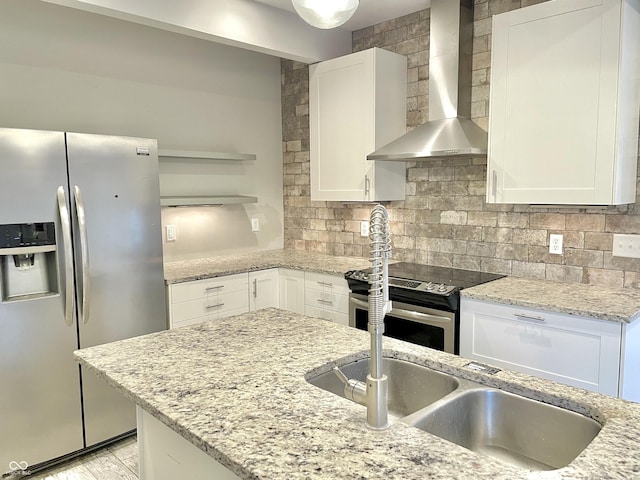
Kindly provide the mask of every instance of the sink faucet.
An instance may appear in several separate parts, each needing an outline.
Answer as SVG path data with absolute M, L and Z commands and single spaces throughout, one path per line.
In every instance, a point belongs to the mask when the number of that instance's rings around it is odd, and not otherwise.
M 383 348 L 384 318 L 386 314 L 390 312 L 392 307 L 388 291 L 388 261 L 391 256 L 391 245 L 387 209 L 381 205 L 376 205 L 371 212 L 369 234 L 372 271 L 370 278 L 368 324 L 368 329 L 371 338 L 369 372 L 365 383 L 352 379 L 348 379 L 338 367 L 333 368 L 336 374 L 345 385 L 345 397 L 367 406 L 367 426 L 372 429 L 379 430 L 388 428 L 388 380 L 383 371 Z

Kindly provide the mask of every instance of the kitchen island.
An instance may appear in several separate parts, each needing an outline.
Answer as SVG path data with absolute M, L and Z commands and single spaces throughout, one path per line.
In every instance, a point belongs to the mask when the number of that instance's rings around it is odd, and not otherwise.
M 579 457 L 567 467 L 549 472 L 532 472 L 498 462 L 401 423 L 394 423 L 388 431 L 376 432 L 365 428 L 365 408 L 309 384 L 306 379 L 347 361 L 368 356 L 369 334 L 351 328 L 277 309 L 268 309 L 90 348 L 75 352 L 80 362 L 137 403 L 140 408 L 240 478 L 281 479 L 413 479 L 434 478 L 515 479 L 640 478 L 640 405 L 573 388 L 530 376 L 507 371 L 489 375 L 466 368 L 467 359 L 385 338 L 385 355 L 408 360 L 463 378 L 473 380 L 582 413 L 604 425 L 601 432 Z

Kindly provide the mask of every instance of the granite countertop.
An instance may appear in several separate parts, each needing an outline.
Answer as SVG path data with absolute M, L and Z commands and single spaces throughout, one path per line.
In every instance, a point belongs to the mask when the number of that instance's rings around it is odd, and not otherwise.
M 309 384 L 304 378 L 329 370 L 334 364 L 367 356 L 369 337 L 366 332 L 276 309 L 260 311 L 89 348 L 75 353 L 79 361 L 193 444 L 242 478 L 261 479 L 390 479 L 535 479 L 638 478 L 640 474 L 640 405 L 577 389 L 534 377 L 504 370 L 492 376 L 465 368 L 467 359 L 388 338 L 384 339 L 385 355 L 403 359 L 580 412 L 604 424 L 602 430 L 589 446 L 568 467 L 548 472 L 533 472 L 498 462 L 401 423 L 393 423 L 389 431 L 375 432 L 365 426 L 365 408 Z
M 342 275 L 349 270 L 369 268 L 370 264 L 369 260 L 364 258 L 335 256 L 304 251 L 284 250 L 273 250 L 260 252 L 212 257 L 184 261 L 168 262 L 164 264 L 165 282 L 171 284 L 251 271 L 255 271 L 273 268 L 287 268 L 331 274 Z
M 616 289 L 582 284 L 556 282 L 548 280 L 530 279 L 515 277 L 506 277 L 499 280 L 462 290 L 461 295 L 468 298 L 575 315 L 619 322 L 628 323 L 640 318 L 640 290 L 629 288 Z M 275 250 L 269 251 L 213 257 L 164 263 L 165 283 L 171 284 L 245 272 L 262 270 L 270 268 L 289 268 L 337 275 L 341 275 L 349 270 L 369 268 L 370 263 L 368 259 L 354 257 L 335 256 L 310 252 L 289 250 Z
M 529 279 L 516 277 L 507 277 L 474 287 L 469 288 L 461 291 L 461 295 L 467 298 L 523 307 L 546 310 L 562 313 L 625 323 L 629 323 L 640 318 L 640 290 L 629 288 L 609 288 L 583 284 L 565 283 L 546 280 Z

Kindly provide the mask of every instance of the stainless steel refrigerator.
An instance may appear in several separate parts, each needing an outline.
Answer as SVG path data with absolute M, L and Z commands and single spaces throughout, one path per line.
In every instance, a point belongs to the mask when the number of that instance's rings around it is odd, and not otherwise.
M 166 322 L 162 254 L 157 145 L 155 140 L 32 130 L 0 129 L 0 474 L 37 465 L 58 457 L 85 449 L 135 429 L 134 405 L 90 372 L 80 368 L 73 358 L 73 350 L 166 329 Z

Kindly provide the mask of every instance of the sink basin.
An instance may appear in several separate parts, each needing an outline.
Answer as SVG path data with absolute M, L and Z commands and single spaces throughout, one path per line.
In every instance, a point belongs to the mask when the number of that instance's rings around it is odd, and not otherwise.
M 518 466 L 534 470 L 552 470 L 566 466 L 581 453 L 600 431 L 600 423 L 576 413 L 495 389 L 477 388 L 464 391 L 430 409 L 411 425 L 476 452 L 481 453 Z
M 459 383 L 456 378 L 413 363 L 396 359 L 385 358 L 383 362 L 383 369 L 389 379 L 388 390 L 388 397 L 389 415 L 396 417 L 403 417 L 415 412 L 435 402 L 455 390 Z M 333 370 L 309 379 L 309 383 L 340 396 L 344 397 L 344 386 L 333 372 Z M 369 359 L 365 358 L 340 367 L 348 378 L 365 382 L 369 367 Z

